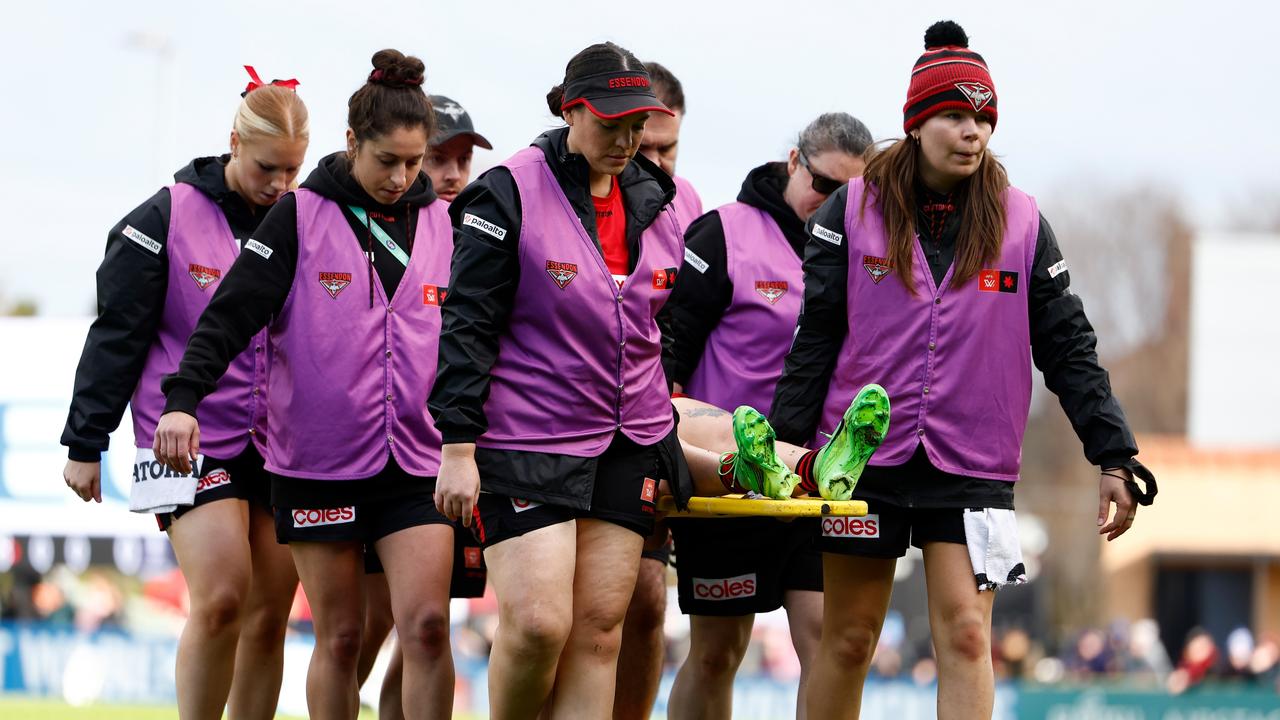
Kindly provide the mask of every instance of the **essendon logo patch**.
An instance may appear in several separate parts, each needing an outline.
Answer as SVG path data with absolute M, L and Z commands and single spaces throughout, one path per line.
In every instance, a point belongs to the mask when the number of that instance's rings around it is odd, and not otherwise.
M 848 538 L 863 538 L 872 539 L 880 537 L 879 519 L 878 514 L 869 514 L 863 517 L 823 517 L 822 522 L 822 533 L 825 537 Z
M 653 289 L 658 290 L 672 290 L 675 284 L 678 270 L 679 269 L 673 267 L 662 269 L 654 269 L 653 274 Z
M 884 258 L 868 255 L 864 255 L 863 260 L 863 267 L 876 285 L 887 276 L 889 275 L 893 267 L 892 262 Z
M 641 492 L 641 500 L 648 503 L 652 503 L 656 502 L 656 494 L 657 482 L 652 478 L 645 477 Z
M 482 567 L 482 555 L 481 548 L 477 547 L 466 547 L 464 550 L 464 564 L 466 568 L 473 569 L 478 569 Z
M 225 470 L 220 468 L 212 470 L 199 480 L 196 487 L 196 493 L 197 495 L 209 489 L 231 483 L 230 474 Z
M 567 286 L 578 275 L 578 266 L 573 263 L 564 263 L 548 260 L 546 270 L 549 275 L 560 289 L 564 290 Z
M 221 274 L 220 270 L 216 268 L 212 268 L 196 264 L 189 264 L 189 275 L 195 282 L 202 291 L 206 289 L 220 278 Z
M 755 291 L 773 306 L 788 292 L 789 286 L 787 281 L 755 281 Z
M 1018 293 L 1018 273 L 1013 271 L 983 270 L 978 274 L 979 291 L 985 292 Z
M 326 291 L 335 299 L 347 287 L 352 283 L 352 274 L 343 272 L 319 272 L 319 282 Z
M 981 83 L 973 82 L 962 82 L 955 83 L 955 87 L 961 92 L 970 103 L 975 111 L 980 111 L 990 102 L 994 95 L 991 89 Z
M 321 509 L 296 509 L 292 511 L 293 528 L 301 528 L 350 523 L 355 521 L 355 506 L 337 508 Z
M 756 573 L 751 573 L 743 575 L 721 579 L 714 579 L 692 578 L 692 587 L 694 595 L 698 600 L 715 601 L 722 601 L 752 597 L 756 595 L 758 582 Z
M 438 306 L 442 304 L 446 298 L 449 290 L 445 287 L 423 284 L 423 305 Z

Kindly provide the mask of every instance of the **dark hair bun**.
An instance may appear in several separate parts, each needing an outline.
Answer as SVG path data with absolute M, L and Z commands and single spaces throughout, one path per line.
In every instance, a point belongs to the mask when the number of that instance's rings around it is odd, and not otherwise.
M 383 49 L 374 54 L 372 58 L 373 71 L 368 81 L 394 88 L 410 86 L 420 86 L 424 83 L 425 67 L 423 61 L 414 56 L 407 56 L 395 49 Z
M 549 91 L 546 96 L 548 107 L 552 115 L 556 116 L 560 116 L 562 112 L 562 106 L 564 99 L 564 86 L 557 84 Z
M 963 28 L 952 20 L 936 22 L 927 29 L 924 38 L 925 49 L 931 49 L 948 46 L 968 47 L 969 39 Z

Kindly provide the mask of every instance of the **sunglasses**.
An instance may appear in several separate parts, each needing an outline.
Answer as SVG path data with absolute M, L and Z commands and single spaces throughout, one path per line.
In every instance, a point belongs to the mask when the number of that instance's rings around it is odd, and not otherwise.
M 844 183 L 818 173 L 813 170 L 806 156 L 802 152 L 797 155 L 802 167 L 810 174 L 812 179 L 811 184 L 812 189 L 816 192 L 823 195 L 830 195 L 844 185 Z

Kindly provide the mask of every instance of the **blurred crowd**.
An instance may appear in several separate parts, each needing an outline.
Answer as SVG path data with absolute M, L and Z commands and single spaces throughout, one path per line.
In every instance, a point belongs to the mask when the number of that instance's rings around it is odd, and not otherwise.
M 1280 635 L 1256 633 L 1248 627 L 1237 627 L 1220 640 L 1201 627 L 1190 631 L 1179 647 L 1166 648 L 1156 621 L 1116 622 L 1105 628 L 1088 628 L 1055 643 L 1018 627 L 999 628 L 998 619 L 992 646 L 996 679 L 1048 684 L 1114 682 L 1134 687 L 1161 688 L 1178 695 L 1203 684 L 1248 686 L 1280 692 Z M 88 632 L 103 629 L 178 635 L 185 620 L 188 600 L 185 582 L 176 568 L 143 581 L 108 569 L 92 568 L 78 575 L 61 565 L 43 575 L 16 570 L 0 575 L 0 620 L 42 622 Z M 872 665 L 872 678 L 908 680 L 924 686 L 936 680 L 936 666 L 926 625 L 922 622 L 907 623 L 899 612 L 890 610 Z M 800 671 L 783 615 L 759 615 L 739 676 L 761 676 L 781 682 L 796 682 Z M 497 624 L 497 604 L 490 591 L 484 598 L 454 602 L 452 639 L 459 661 L 483 663 L 487 658 Z M 667 669 L 674 673 L 687 651 L 688 625 L 678 612 L 673 594 L 668 619 Z M 294 630 L 310 632 L 310 609 L 300 591 L 291 618 Z

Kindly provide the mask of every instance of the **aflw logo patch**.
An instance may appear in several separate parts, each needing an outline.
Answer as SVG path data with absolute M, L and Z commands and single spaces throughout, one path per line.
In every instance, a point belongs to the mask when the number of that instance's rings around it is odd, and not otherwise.
M 864 255 L 863 260 L 863 266 L 875 284 L 877 284 L 892 271 L 893 264 L 887 259 L 868 255 Z
M 196 264 L 189 264 L 189 275 L 195 282 L 202 291 L 218 280 L 221 274 L 220 270 L 216 268 L 212 268 Z
M 653 269 L 653 289 L 658 290 L 670 290 L 674 288 L 678 272 L 678 268 Z
M 578 265 L 571 263 L 564 263 L 547 260 L 546 271 L 559 288 L 563 290 L 578 275 Z
M 979 291 L 985 292 L 1018 293 L 1018 273 L 1012 271 L 982 270 L 979 274 Z
M 438 306 L 443 303 L 448 293 L 448 289 L 445 287 L 423 284 L 423 305 Z
M 974 82 L 964 82 L 954 84 L 971 104 L 975 111 L 980 111 L 990 102 L 993 97 L 993 93 L 991 89 L 980 83 Z
M 776 304 L 781 297 L 787 293 L 789 286 L 787 281 L 755 281 L 755 291 L 759 294 L 772 305 Z
M 343 272 L 319 272 L 319 282 L 324 289 L 335 299 L 347 287 L 352 283 L 352 274 Z

